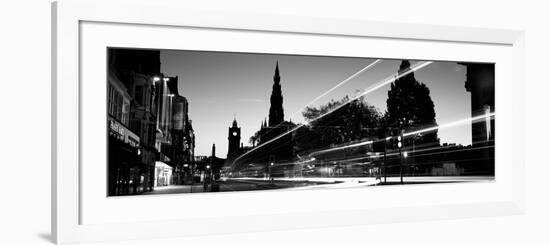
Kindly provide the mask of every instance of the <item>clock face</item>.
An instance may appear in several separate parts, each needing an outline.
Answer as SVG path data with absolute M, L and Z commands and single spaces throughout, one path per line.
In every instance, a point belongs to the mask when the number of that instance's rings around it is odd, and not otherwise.
M 237 136 L 237 132 L 233 132 L 233 136 Z

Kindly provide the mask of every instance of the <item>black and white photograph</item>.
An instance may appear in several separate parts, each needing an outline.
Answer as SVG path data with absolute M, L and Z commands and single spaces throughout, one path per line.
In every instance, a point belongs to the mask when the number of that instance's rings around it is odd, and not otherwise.
M 5 169 L 2 179 L 1 244 L 179 245 L 184 244 L 303 245 L 404 244 L 440 245 L 550 243 L 547 226 L 550 216 L 548 147 L 550 135 L 548 64 L 550 49 L 549 15 L 546 1 L 465 0 L 457 2 L 426 0 L 365 1 L 361 0 L 324 1 L 304 0 L 253 1 L 103 0 L 7 0 L 2 14 L 4 83 L 2 89 L 4 139 L 2 157 Z
M 159 50 L 110 47 L 105 51 L 108 67 L 106 82 L 107 96 L 106 111 L 107 141 L 108 196 L 172 194 L 215 192 L 282 190 L 310 190 L 338 188 L 382 188 L 387 185 L 439 184 L 495 181 L 495 64 L 458 61 L 439 61 L 377 58 L 201 51 L 191 50 Z

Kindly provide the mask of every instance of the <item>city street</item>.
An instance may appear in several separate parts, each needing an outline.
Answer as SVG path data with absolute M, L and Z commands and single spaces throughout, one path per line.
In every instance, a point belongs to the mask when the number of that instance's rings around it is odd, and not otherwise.
M 275 178 L 272 182 L 261 178 L 238 178 L 221 180 L 218 182 L 219 186 L 219 192 L 236 191 L 268 190 L 281 189 L 292 189 L 296 190 L 315 189 L 357 188 L 361 188 L 379 185 L 396 185 L 400 184 L 400 177 L 387 177 L 384 183 L 384 178 L 378 179 L 373 177 L 343 178 Z M 472 182 L 489 182 L 494 181 L 494 177 L 484 176 L 427 176 L 423 177 L 404 177 L 404 184 L 422 184 Z M 209 186 L 206 190 L 201 182 L 193 185 L 173 185 L 160 187 L 156 187 L 154 191 L 142 193 L 144 195 L 169 194 L 187 193 L 216 192 L 211 190 Z
M 109 48 L 108 87 L 108 196 L 291 189 L 318 189 L 363 188 L 381 185 L 448 183 L 494 180 L 494 68 L 494 63 L 468 63 L 453 61 L 387 60 L 370 58 L 341 60 L 329 66 L 318 63 L 320 59 L 332 62 L 330 57 L 284 56 L 243 53 Z M 201 60 L 200 69 L 183 69 L 197 60 Z M 317 75 L 328 70 L 335 75 L 330 78 Z M 207 103 L 204 98 L 220 98 L 216 103 Z M 229 69 L 220 60 L 238 65 Z M 243 110 L 243 101 L 248 109 L 253 101 L 256 108 Z M 349 96 L 349 88 L 354 88 L 355 95 Z M 261 86 L 254 81 L 267 80 Z M 220 90 L 219 84 L 231 84 Z M 461 103 L 447 103 L 450 99 Z M 387 78 L 378 77 L 383 72 Z
M 232 179 L 230 180 L 222 180 L 218 182 L 220 192 L 235 191 L 265 190 L 275 189 L 304 187 L 325 184 L 325 182 L 309 181 L 298 181 L 278 180 L 274 180 L 271 184 L 269 180 L 257 179 Z M 159 187 L 155 187 L 154 191 L 142 193 L 144 195 L 166 194 L 189 193 L 212 192 L 209 186 L 206 191 L 202 183 L 197 183 L 193 185 L 174 185 Z

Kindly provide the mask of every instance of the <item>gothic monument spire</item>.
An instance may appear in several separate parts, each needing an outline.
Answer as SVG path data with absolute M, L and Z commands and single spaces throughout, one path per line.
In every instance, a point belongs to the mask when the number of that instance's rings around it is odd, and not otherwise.
M 282 92 L 281 90 L 279 70 L 278 62 L 277 60 L 274 77 L 273 78 L 274 82 L 271 96 L 270 100 L 271 106 L 270 104 L 269 119 L 269 126 L 272 127 L 277 125 L 284 121 L 283 100 Z

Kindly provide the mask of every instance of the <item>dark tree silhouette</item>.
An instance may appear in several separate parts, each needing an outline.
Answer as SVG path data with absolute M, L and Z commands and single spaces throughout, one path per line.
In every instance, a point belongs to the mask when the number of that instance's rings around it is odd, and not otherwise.
M 363 98 L 349 102 L 350 98 L 346 96 L 342 99 L 338 101 L 332 101 L 318 108 L 307 107 L 303 114 L 304 118 L 311 120 L 317 118 L 322 115 L 326 115 L 314 121 L 309 125 L 302 127 L 295 132 L 296 150 L 297 153 L 318 149 L 351 142 L 368 138 L 377 138 L 377 133 L 381 120 L 381 114 L 372 106 L 368 104 Z M 347 105 L 340 106 L 345 103 Z
M 430 96 L 430 91 L 425 84 L 417 81 L 413 72 L 412 72 L 392 82 L 391 88 L 388 92 L 387 106 L 387 110 L 385 118 L 385 123 L 391 134 L 395 135 L 400 128 L 406 131 L 410 131 L 428 127 L 438 126 L 435 119 L 435 113 L 434 104 Z M 415 137 L 416 143 L 439 144 L 439 140 L 437 134 L 437 130 L 435 130 Z M 410 69 L 410 62 L 403 59 L 397 74 L 401 74 Z

